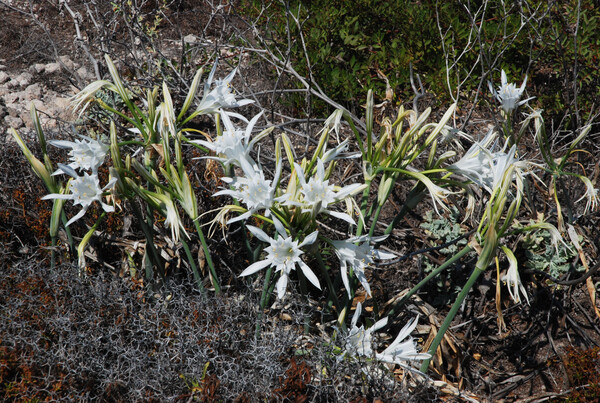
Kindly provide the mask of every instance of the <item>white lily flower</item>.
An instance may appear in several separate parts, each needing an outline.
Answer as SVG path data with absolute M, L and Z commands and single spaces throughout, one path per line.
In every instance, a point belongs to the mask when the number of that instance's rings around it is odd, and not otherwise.
M 216 61 L 204 86 L 204 93 L 203 98 L 197 108 L 197 112 L 204 114 L 208 114 L 216 112 L 221 108 L 232 108 L 239 107 L 255 102 L 252 100 L 246 99 L 236 100 L 235 96 L 231 91 L 231 86 L 230 84 L 237 70 L 237 67 L 232 71 L 223 79 L 214 81 L 215 89 L 209 90 L 213 83 L 213 79 L 217 65 Z
M 435 211 L 439 214 L 438 204 L 442 206 L 443 209 L 450 210 L 442 201 L 454 193 L 447 189 L 437 185 L 427 176 L 420 172 L 406 171 L 407 174 L 420 181 L 424 185 L 425 185 L 432 199 Z
M 306 182 L 304 171 L 298 163 L 294 163 L 298 179 L 301 185 L 300 191 L 304 197 L 301 202 L 288 199 L 285 204 L 307 207 L 306 211 L 312 211 L 313 217 L 320 213 L 325 213 L 345 221 L 351 224 L 355 224 L 355 221 L 347 214 L 326 209 L 329 205 L 340 201 L 359 192 L 366 185 L 360 184 L 352 184 L 344 187 L 336 191 L 334 185 L 329 184 L 329 180 L 325 179 L 325 171 L 323 161 L 319 158 L 317 161 L 317 169 L 315 174 Z
M 78 135 L 84 140 L 75 140 L 74 142 L 63 140 L 49 140 L 48 143 L 54 146 L 65 149 L 71 148 L 69 154 L 71 162 L 67 166 L 73 169 L 79 169 L 86 170 L 91 169 L 94 173 L 103 163 L 106 155 L 109 149 L 108 145 L 83 135 Z M 52 174 L 55 175 L 66 173 L 60 169 L 60 168 Z
M 341 120 L 343 116 L 344 111 L 341 109 L 336 109 L 326 120 L 324 124 L 324 128 L 333 129 L 339 142 L 339 131 L 341 124 Z
M 357 158 L 361 156 L 360 152 L 355 153 L 345 154 L 349 143 L 349 139 L 346 139 L 332 149 L 327 151 L 323 153 L 322 159 L 323 163 L 327 163 L 331 161 L 336 160 L 343 158 L 346 159 L 353 158 Z
M 302 261 L 301 256 L 304 252 L 300 249 L 304 246 L 314 243 L 317 239 L 318 231 L 315 231 L 304 238 L 300 244 L 287 234 L 281 222 L 274 217 L 273 221 L 279 236 L 275 239 L 271 238 L 263 231 L 256 227 L 248 225 L 247 227 L 256 237 L 262 241 L 271 244 L 265 250 L 268 256 L 263 260 L 254 263 L 247 267 L 239 276 L 247 276 L 253 274 L 266 267 L 271 266 L 275 267 L 277 272 L 281 272 L 280 278 L 277 282 L 276 287 L 279 300 L 284 297 L 291 271 L 298 265 L 306 278 L 317 288 L 322 289 L 318 279 L 308 265 Z
M 416 327 L 419 319 L 417 315 L 417 317 L 408 322 L 402 329 L 392 344 L 391 344 L 381 353 L 376 354 L 377 359 L 383 362 L 405 366 L 404 361 L 409 361 L 422 360 L 431 358 L 430 353 L 419 353 L 416 348 L 417 346 L 414 340 L 410 335 Z
M 364 356 L 370 358 L 374 357 L 373 348 L 372 333 L 387 325 L 388 318 L 386 317 L 378 321 L 372 326 L 365 330 L 362 324 L 360 328 L 356 326 L 358 319 L 361 315 L 362 311 L 362 304 L 359 302 L 357 306 L 351 322 L 351 328 L 346 337 L 345 346 L 346 353 L 352 356 Z
M 116 86 L 112 83 L 108 81 L 104 80 L 100 80 L 92 82 L 88 85 L 81 91 L 71 98 L 71 102 L 73 106 L 73 110 L 76 111 L 81 107 L 81 105 L 85 104 L 83 108 L 79 111 L 78 117 L 81 117 L 91 102 L 94 98 L 96 93 L 102 89 L 106 88 L 114 92 L 117 92 Z
M 404 326 L 392 344 L 391 344 L 381 353 L 373 353 L 373 344 L 372 337 L 373 333 L 387 325 L 388 318 L 386 317 L 378 321 L 372 326 L 365 330 L 363 326 L 357 328 L 356 324 L 362 312 L 362 306 L 359 301 L 351 323 L 352 327 L 348 333 L 345 340 L 345 348 L 346 354 L 353 356 L 362 356 L 370 358 L 375 358 L 379 361 L 392 364 L 397 364 L 406 367 L 403 361 L 410 361 L 421 360 L 431 358 L 430 354 L 417 352 L 416 344 L 410 334 L 415 328 L 418 321 L 418 317 L 412 320 Z
M 219 158 L 223 163 L 228 164 L 234 163 L 239 166 L 242 166 L 242 160 L 246 160 L 251 166 L 256 164 L 249 155 L 256 140 L 250 140 L 253 129 L 259 119 L 262 115 L 262 112 L 258 114 L 249 122 L 245 130 L 239 130 L 234 126 L 229 117 L 235 114 L 227 113 L 221 110 L 221 115 L 225 128 L 222 135 L 216 137 L 215 141 L 195 140 L 191 142 L 203 145 L 222 157 Z
M 370 238 L 367 234 L 359 237 L 354 237 L 341 241 L 332 241 L 336 254 L 340 261 L 340 271 L 342 275 L 342 280 L 350 298 L 351 294 L 348 275 L 348 267 L 352 268 L 354 275 L 358 278 L 368 295 L 371 296 L 371 292 L 370 287 L 364 272 L 365 268 L 374 263 L 374 259 L 384 260 L 396 257 L 394 254 L 377 250 L 369 244 L 372 242 L 380 242 L 388 236 L 376 237 Z
M 493 148 L 492 141 L 495 139 L 496 135 L 491 129 L 481 142 L 475 142 L 459 161 L 447 167 L 447 169 L 453 172 L 466 177 L 471 181 L 484 188 L 491 193 L 490 182 L 493 182 L 493 175 L 494 159 L 500 156 L 500 153 L 494 153 L 490 150 Z
M 102 200 L 102 193 L 113 187 L 118 178 L 112 178 L 105 187 L 101 189 L 99 185 L 99 180 L 96 173 L 89 174 L 85 173 L 81 177 L 70 166 L 59 164 L 61 171 L 75 178 L 68 182 L 68 190 L 70 190 L 70 194 L 50 194 L 42 197 L 42 200 L 55 199 L 72 200 L 75 206 L 79 204 L 83 207 L 80 212 L 69 220 L 65 225 L 68 226 L 83 216 L 94 201 L 100 202 L 104 211 L 109 212 L 114 212 L 114 207 L 104 203 Z
M 246 219 L 248 218 L 258 210 L 264 209 L 266 217 L 270 216 L 270 209 L 276 200 L 275 194 L 281 173 L 281 161 L 277 161 L 275 174 L 272 181 L 265 179 L 263 170 L 257 166 L 251 166 L 246 160 L 242 160 L 242 168 L 246 177 L 227 178 L 226 176 L 220 179 L 229 184 L 234 188 L 222 190 L 212 196 L 228 195 L 244 203 L 248 211 L 235 218 L 229 220 L 227 224 Z
M 492 170 L 492 177 L 488 179 L 488 186 L 494 191 L 497 187 L 502 186 L 504 179 L 512 181 L 516 175 L 523 177 L 523 170 L 527 168 L 531 163 L 526 161 L 520 161 L 516 156 L 516 145 L 513 145 L 508 153 L 496 153 L 494 160 L 494 164 Z M 513 166 L 515 167 L 511 178 L 504 178 Z
M 521 302 L 520 296 L 520 292 L 524 295 L 527 302 L 529 305 L 529 300 L 525 288 L 521 283 L 520 276 L 518 270 L 518 263 L 516 258 L 512 251 L 503 245 L 502 248 L 506 255 L 508 259 L 509 263 L 509 268 L 506 274 L 500 279 L 507 283 L 508 290 L 511 297 L 515 303 Z
M 519 101 L 525 89 L 527 79 L 527 75 L 519 89 L 514 83 L 508 83 L 506 73 L 502 69 L 501 76 L 501 86 L 499 87 L 498 92 L 495 91 L 491 82 L 488 82 L 489 89 L 501 104 L 502 109 L 508 114 L 534 97 L 531 97 L 521 101 Z
M 578 202 L 585 198 L 586 200 L 586 205 L 584 211 L 584 215 L 590 210 L 590 206 L 593 211 L 597 208 L 599 200 L 598 189 L 594 187 L 590 179 L 582 175 L 577 177 L 583 182 L 586 187 L 586 191 L 582 197 L 575 202 Z

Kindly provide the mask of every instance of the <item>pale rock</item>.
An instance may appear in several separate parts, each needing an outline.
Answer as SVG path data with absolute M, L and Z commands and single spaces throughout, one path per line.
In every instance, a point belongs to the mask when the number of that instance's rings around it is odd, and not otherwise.
M 7 103 L 6 106 L 7 111 L 9 116 L 14 117 L 18 117 L 23 114 L 23 109 L 21 105 L 20 104 L 12 103 Z
M 45 72 L 46 74 L 50 74 L 54 73 L 59 72 L 61 68 L 59 63 L 49 63 L 45 65 Z
M 73 112 L 71 100 L 70 98 L 60 97 L 56 97 L 53 101 L 54 111 L 54 115 L 64 120 L 70 121 L 75 120 L 75 116 Z
M 16 79 L 12 78 L 14 79 L 9 79 L 11 80 L 7 82 L 6 85 L 9 89 L 11 89 L 15 88 L 19 86 L 19 82 Z
M 33 77 L 29 72 L 22 72 L 22 73 L 18 75 L 15 79 L 18 83 L 20 87 L 26 87 L 30 84 Z
M 0 84 L 2 84 L 6 83 L 10 79 L 9 75 L 5 72 L 4 71 L 0 71 Z
M 37 63 L 31 66 L 30 66 L 29 70 L 31 73 L 40 74 L 44 73 L 45 69 L 45 64 Z
M 28 104 L 30 105 L 27 105 L 28 109 L 30 109 L 32 103 L 35 106 L 38 111 L 41 110 L 45 110 L 47 107 L 45 103 L 41 100 L 37 99 L 35 99 Z M 53 103 L 50 100 L 49 104 Z
M 77 66 L 76 65 L 67 55 L 62 55 L 64 56 L 59 56 L 60 61 L 64 64 L 67 69 L 71 70 L 75 70 Z
M 195 35 L 191 34 L 189 34 L 183 38 L 184 43 L 191 44 L 197 43 L 196 42 L 197 40 Z
M 95 76 L 91 73 L 88 70 L 85 66 L 81 66 L 76 72 L 84 82 L 90 82 L 95 80 Z
M 20 117 L 27 128 L 34 128 L 33 124 L 33 120 L 31 114 L 31 109 L 32 103 L 38 112 L 48 112 L 48 107 L 41 101 L 36 99 L 23 106 L 27 108 L 24 110 L 20 116 Z M 46 115 L 43 113 L 38 113 L 40 120 L 43 121 L 46 119 Z
M 14 104 L 18 102 L 21 98 L 23 94 L 24 93 L 20 91 L 18 92 L 12 91 L 10 91 L 4 96 L 4 100 L 6 104 Z
M 0 85 L 0 98 L 3 98 L 11 92 L 7 86 L 5 85 Z
M 4 119 L 5 124 L 10 128 L 18 129 L 22 127 L 23 127 L 23 122 L 20 118 L 11 116 L 6 116 Z
M 39 83 L 34 83 L 36 84 L 29 85 L 23 92 L 22 100 L 29 102 L 35 99 L 40 99 L 41 97 L 42 91 L 41 87 Z

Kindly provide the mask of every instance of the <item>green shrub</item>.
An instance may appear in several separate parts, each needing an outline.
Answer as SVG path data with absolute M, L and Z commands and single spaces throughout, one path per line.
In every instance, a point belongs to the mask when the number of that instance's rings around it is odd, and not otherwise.
M 239 8 L 242 15 L 258 17 L 257 24 L 272 36 L 266 42 L 286 54 L 289 28 L 291 41 L 290 56 L 295 69 L 305 76 L 309 77 L 308 58 L 313 78 L 330 97 L 352 109 L 356 109 L 365 90 L 373 88 L 376 98 L 385 98 L 387 80 L 397 96 L 395 102 L 404 102 L 415 97 L 410 85 L 410 64 L 422 78 L 425 86 L 442 104 L 449 101 L 451 91 L 455 93 L 459 84 L 461 95 L 473 100 L 477 90 L 479 96 L 488 99 L 487 80 L 495 81 L 501 68 L 511 76 L 529 75 L 528 91 L 533 92 L 550 117 L 561 118 L 584 110 L 588 113 L 600 86 L 600 78 L 594 73 L 599 60 L 600 36 L 598 7 L 585 3 L 578 9 L 576 1 L 551 3 L 535 0 L 511 4 L 476 2 L 468 10 L 454 2 L 421 1 L 361 0 L 350 2 L 339 0 L 296 0 L 289 2 L 289 11 L 299 19 L 308 55 L 304 55 L 304 48 L 297 29 L 286 16 L 285 2 L 267 2 L 255 0 L 241 0 Z M 444 49 L 448 55 L 447 67 Z

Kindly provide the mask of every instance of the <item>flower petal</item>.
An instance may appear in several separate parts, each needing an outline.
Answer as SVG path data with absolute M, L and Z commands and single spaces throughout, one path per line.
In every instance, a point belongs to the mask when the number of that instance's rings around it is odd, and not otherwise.
M 71 194 L 49 194 L 42 197 L 41 196 L 41 200 L 57 199 L 66 200 L 71 200 L 73 199 L 73 195 Z
M 361 302 L 358 302 L 356 308 L 355 312 L 352 319 L 351 324 L 352 328 L 355 328 L 358 320 L 362 312 L 362 306 Z
M 284 297 L 286 290 L 288 281 L 288 277 L 286 273 L 282 272 L 281 276 L 277 282 L 276 285 L 278 299 L 282 299 Z
M 259 239 L 264 242 L 270 243 L 272 239 L 262 230 L 261 229 L 254 226 L 248 225 L 247 228 L 249 231 Z
M 350 216 L 346 213 L 328 210 L 323 211 L 332 216 L 347 222 L 348 223 L 352 225 L 356 225 L 356 223 L 351 216 Z
M 308 280 L 316 287 L 321 290 L 321 287 L 318 279 L 314 273 L 307 264 L 300 260 L 299 259 L 298 263 L 303 273 Z
M 318 235 L 318 231 L 315 231 L 313 232 L 304 238 L 303 242 L 298 245 L 299 248 L 304 247 L 302 246 L 313 244 L 316 240 Z
M 247 276 L 253 274 L 270 265 L 272 263 L 268 260 L 263 260 L 256 262 L 247 267 L 239 276 L 242 277 Z
M 288 235 L 282 223 L 274 216 L 273 218 L 273 222 L 275 226 L 278 233 L 283 237 L 287 238 L 288 236 Z
M 85 215 L 87 208 L 84 208 L 80 210 L 78 214 L 77 214 L 68 221 L 68 222 L 64 225 L 68 227 L 69 226 L 74 222 L 81 218 Z

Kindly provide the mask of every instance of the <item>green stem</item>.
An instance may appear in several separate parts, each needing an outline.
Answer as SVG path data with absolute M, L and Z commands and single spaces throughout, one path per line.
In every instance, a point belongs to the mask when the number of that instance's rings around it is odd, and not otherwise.
M 255 335 L 257 339 L 260 337 L 261 325 L 262 316 L 265 309 L 269 301 L 271 293 L 273 289 L 274 284 L 270 286 L 271 277 L 273 272 L 273 267 L 269 266 L 266 273 L 261 296 L 260 303 L 260 310 L 257 316 L 257 320 L 255 330 Z
M 368 204 L 368 197 L 369 199 L 371 181 L 367 181 L 366 184 L 367 185 L 363 192 L 362 196 L 361 205 L 360 209 L 363 220 L 359 220 L 357 227 L 356 236 L 358 237 L 361 235 L 367 220 L 366 216 L 366 212 Z
M 387 316 L 393 317 L 396 313 L 399 308 L 407 301 L 421 288 L 444 270 L 454 264 L 454 263 L 473 250 L 471 246 L 467 245 L 461 250 L 433 271 L 409 291 L 401 300 L 394 304 L 393 308 L 387 313 Z
M 467 282 L 457 297 L 455 301 L 435 337 L 429 350 L 429 354 L 433 357 L 446 332 L 468 294 L 478 278 L 483 272 L 484 270 L 479 268 L 478 264 Z M 421 372 L 425 372 L 429 366 L 431 359 L 423 360 L 420 370 Z
M 199 220 L 195 220 L 194 222 L 196 230 L 202 246 L 207 264 L 208 264 L 211 275 L 211 280 L 216 294 L 220 294 L 221 290 L 218 280 L 217 274 L 215 268 L 208 246 L 202 230 L 198 221 Z
M 192 254 L 186 241 L 182 235 L 181 239 L 182 245 L 186 254 L 188 261 L 189 262 L 193 272 L 194 278 L 202 294 L 205 295 L 205 290 L 203 285 L 202 280 L 197 267 L 195 263 L 195 260 Z
M 77 252 L 75 247 L 74 246 L 74 242 L 69 227 L 65 225 L 68 222 L 65 214 L 64 211 L 61 211 L 61 220 L 66 234 L 69 245 L 69 246 L 71 253 L 77 255 Z
M 150 256 L 152 260 L 159 270 L 162 276 L 165 272 L 164 267 L 160 255 L 156 249 L 154 244 L 153 239 L 152 233 L 147 223 L 143 217 L 138 207 L 135 202 L 131 204 L 135 214 L 140 224 L 141 228 L 144 233 L 146 240 L 146 247 L 150 252 L 149 256 Z M 146 276 L 147 280 L 151 281 L 153 276 L 151 270 L 151 266 L 147 266 L 146 271 Z
M 377 204 L 377 208 L 373 217 L 373 218 L 369 232 L 369 237 L 372 237 L 374 233 L 376 226 L 378 218 L 382 210 L 383 206 L 383 204 L 379 204 L 378 206 Z

